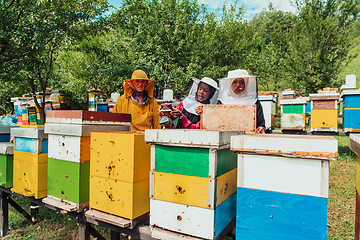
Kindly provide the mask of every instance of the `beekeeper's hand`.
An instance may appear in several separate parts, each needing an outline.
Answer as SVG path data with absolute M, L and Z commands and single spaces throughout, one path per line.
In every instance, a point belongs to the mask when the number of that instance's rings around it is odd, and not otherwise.
M 258 127 L 255 132 L 257 134 L 265 134 L 264 128 L 262 127 Z
M 195 108 L 195 112 L 200 116 L 202 115 L 203 111 L 203 105 L 201 105 Z
M 171 113 L 171 117 L 172 115 L 175 119 L 182 116 L 182 114 L 180 110 L 176 108 L 175 107 Z

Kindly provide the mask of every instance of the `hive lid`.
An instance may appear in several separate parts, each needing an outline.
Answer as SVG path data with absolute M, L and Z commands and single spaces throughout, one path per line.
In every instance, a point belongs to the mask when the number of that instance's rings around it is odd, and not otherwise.
M 7 155 L 13 155 L 14 151 L 14 143 L 7 142 L 4 142 L 0 143 L 0 154 Z
M 131 124 L 131 114 L 116 113 L 104 112 L 89 111 L 79 110 L 55 110 L 47 112 L 46 123 L 56 123 L 79 124 Z
M 348 89 L 346 90 L 342 90 L 341 93 L 340 97 L 343 97 L 345 95 L 360 95 L 360 89 L 355 89 L 357 90 L 353 89 Z
M 16 128 L 20 126 L 0 126 L 0 134 L 10 134 L 11 130 L 11 128 Z
M 355 134 L 351 133 L 349 139 L 350 137 L 350 149 L 360 157 L 360 134 Z
M 130 126 L 120 125 L 111 125 L 89 124 L 80 124 L 82 125 L 76 124 L 62 124 L 46 123 L 45 126 L 45 133 L 50 134 L 58 135 L 77 136 L 91 136 L 91 132 L 117 132 L 128 131 L 130 130 Z
M 237 151 L 241 153 L 254 154 L 277 155 L 283 155 L 291 157 L 311 158 L 330 159 L 336 159 L 338 151 L 338 142 L 334 137 L 324 136 L 307 136 L 285 135 L 259 135 L 249 135 L 233 136 L 231 139 L 231 150 Z
M 191 147 L 210 148 L 218 148 L 224 146 L 230 145 L 231 136 L 244 134 L 244 131 L 225 131 L 211 130 L 189 129 L 146 129 L 145 132 L 145 142 L 150 143 L 166 145 L 171 145 Z
M 301 98 L 293 99 L 284 99 L 279 101 L 280 105 L 286 105 L 301 104 L 306 104 L 307 102 L 307 98 L 305 97 Z
M 48 138 L 47 134 L 44 133 L 44 128 L 11 128 L 11 136 L 16 137 L 31 138 L 40 139 L 44 138 Z
M 259 95 L 258 98 L 260 101 L 270 101 L 277 102 L 276 97 L 275 95 Z
M 334 92 L 336 93 L 325 93 L 313 94 L 309 94 L 309 99 L 310 101 L 315 100 L 338 100 L 340 95 L 341 94 Z

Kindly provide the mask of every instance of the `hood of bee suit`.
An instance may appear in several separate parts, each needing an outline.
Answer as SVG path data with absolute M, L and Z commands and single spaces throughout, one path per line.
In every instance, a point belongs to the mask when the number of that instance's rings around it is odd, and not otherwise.
M 257 76 L 250 76 L 246 70 L 239 69 L 228 72 L 228 76 L 225 78 L 219 79 L 219 100 L 224 104 L 255 104 L 257 99 Z M 240 93 L 236 94 L 233 89 L 232 84 L 237 79 L 243 79 L 245 85 L 243 91 Z
M 194 111 L 196 107 L 207 103 L 202 103 L 197 100 L 197 92 L 199 83 L 205 83 L 215 90 L 208 104 L 216 104 L 218 100 L 218 90 L 216 81 L 212 80 L 211 78 L 205 77 L 201 80 L 193 77 L 191 78 L 192 82 L 189 91 L 186 97 L 182 102 L 185 109 L 190 113 L 195 115 L 199 115 Z
M 148 95 L 149 99 L 153 97 L 154 89 L 154 80 L 149 80 L 146 74 L 143 70 L 138 69 L 133 72 L 131 79 L 125 80 L 124 79 L 123 84 L 125 95 L 126 97 L 130 97 L 132 93 L 135 89 L 134 84 L 136 79 L 137 80 L 138 79 L 147 81 L 145 85 L 144 91 L 146 91 Z

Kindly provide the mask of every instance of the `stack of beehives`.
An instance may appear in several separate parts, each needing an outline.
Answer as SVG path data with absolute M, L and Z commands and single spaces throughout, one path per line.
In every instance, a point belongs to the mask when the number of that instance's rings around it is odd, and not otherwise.
M 162 231 L 161 228 L 206 239 L 215 239 L 225 235 L 234 224 L 236 196 L 236 154 L 229 150 L 230 136 L 244 133 L 236 131 L 186 130 L 146 130 L 146 141 L 152 144 L 150 184 L 150 223 L 153 227 L 152 236 L 156 238 L 165 239 L 171 238 L 169 231 Z
M 120 125 L 124 123 L 130 123 L 131 116 L 124 114 L 118 114 L 91 112 L 78 110 L 70 111 L 48 111 L 47 121 L 45 125 L 45 132 L 49 134 L 49 163 L 48 171 L 49 175 L 48 182 L 48 197 L 45 201 L 52 203 L 55 201 L 66 203 L 66 209 L 81 211 L 88 206 L 89 196 L 90 153 L 90 140 L 91 132 L 122 131 L 128 131 L 130 126 Z
M 44 133 L 44 125 L 23 125 L 19 128 L 11 128 L 11 134 L 15 140 L 15 146 L 13 166 L 13 186 L 12 191 L 19 193 L 25 196 L 32 196 L 36 198 L 44 198 L 47 194 L 47 177 L 48 155 L 48 143 L 47 134 Z
M 150 159 L 150 145 L 144 142 L 144 132 L 115 132 L 101 133 L 92 133 L 91 140 L 91 156 L 90 179 L 90 209 L 97 210 L 123 218 L 129 219 L 129 223 L 128 227 L 133 227 L 139 219 L 148 220 L 149 204 L 149 181 Z

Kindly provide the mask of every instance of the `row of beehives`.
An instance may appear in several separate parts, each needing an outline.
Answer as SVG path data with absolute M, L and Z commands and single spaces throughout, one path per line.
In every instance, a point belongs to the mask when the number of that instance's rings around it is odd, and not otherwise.
M 309 126 L 311 131 L 329 131 L 338 132 L 338 124 L 339 104 L 343 110 L 343 126 L 345 132 L 355 132 L 360 131 L 360 118 L 358 117 L 360 112 L 360 90 L 348 89 L 343 89 L 341 94 L 334 92 L 325 92 L 318 94 L 310 94 L 309 97 L 305 97 L 294 99 L 288 99 L 280 100 L 279 103 L 281 107 L 281 130 L 298 130 L 305 131 L 306 127 L 306 115 L 310 113 L 311 119 Z M 264 115 L 266 122 L 266 128 L 273 130 L 274 128 L 274 123 L 275 105 L 277 101 L 275 97 L 271 95 L 267 96 L 258 96 L 263 107 Z
M 129 127 L 112 125 L 103 120 L 96 121 L 97 112 L 93 112 L 86 123 L 85 111 L 59 111 L 49 118 L 44 128 L 19 128 L 11 130 L 15 143 L 12 190 L 26 196 L 42 198 L 49 203 L 60 202 L 79 211 L 87 207 L 87 202 L 92 209 L 128 219 L 136 219 L 150 211 L 150 222 L 154 238 L 168 239 L 175 232 L 208 239 L 221 239 L 236 224 L 236 234 L 238 239 L 248 236 L 296 238 L 326 238 L 328 185 L 328 160 L 337 156 L 337 141 L 331 137 L 258 135 L 245 135 L 241 132 L 197 130 L 148 130 L 144 133 L 122 132 Z M 68 114 L 59 117 L 60 112 Z

